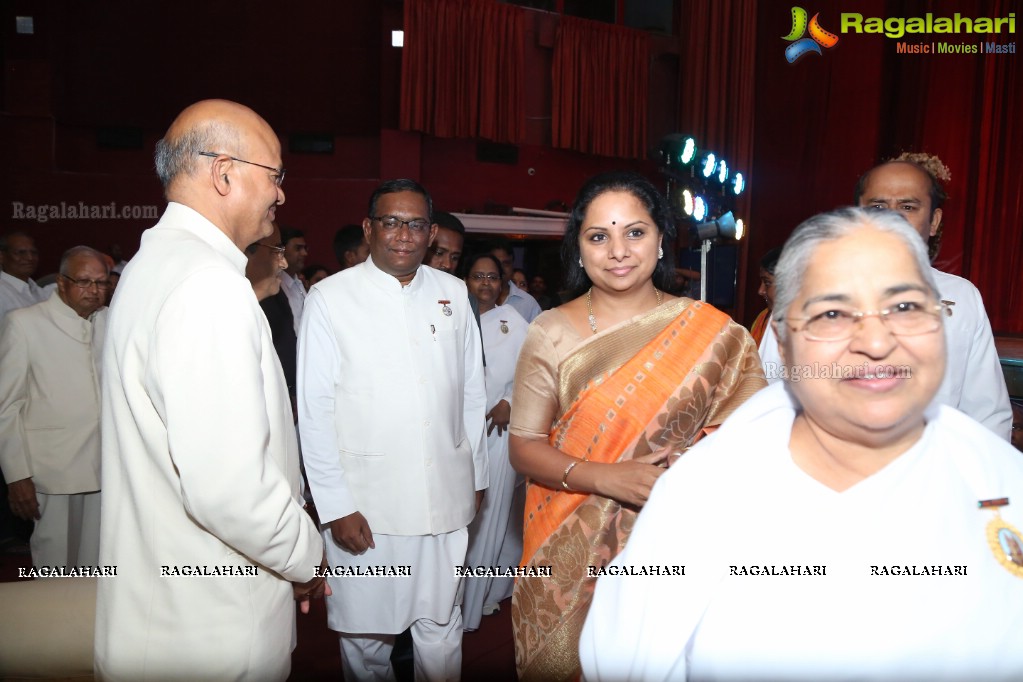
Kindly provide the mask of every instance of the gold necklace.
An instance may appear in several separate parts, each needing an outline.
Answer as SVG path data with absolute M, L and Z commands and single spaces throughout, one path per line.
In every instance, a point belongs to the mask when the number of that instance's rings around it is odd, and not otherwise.
M 587 291 L 586 298 L 586 302 L 588 317 L 588 322 L 591 330 L 595 335 L 597 332 L 597 326 L 596 319 L 593 313 L 591 297 L 592 287 Z M 660 306 L 662 302 L 662 292 L 655 288 L 655 293 L 657 302 L 657 306 Z

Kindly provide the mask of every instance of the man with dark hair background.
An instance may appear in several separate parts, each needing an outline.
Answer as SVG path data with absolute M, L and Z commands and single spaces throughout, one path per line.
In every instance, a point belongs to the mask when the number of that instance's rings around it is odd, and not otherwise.
M 361 225 L 350 224 L 342 227 L 336 232 L 333 242 L 333 249 L 340 268 L 343 270 L 363 262 L 369 257 L 370 250 Z
M 299 276 L 305 266 L 305 262 L 308 251 L 303 231 L 289 227 L 282 227 L 281 232 L 281 244 L 285 249 L 284 255 L 288 265 L 287 269 L 281 274 L 282 284 L 281 289 L 287 298 L 292 310 L 292 315 L 294 319 L 294 329 L 297 335 L 299 329 L 306 293 L 305 288 Z

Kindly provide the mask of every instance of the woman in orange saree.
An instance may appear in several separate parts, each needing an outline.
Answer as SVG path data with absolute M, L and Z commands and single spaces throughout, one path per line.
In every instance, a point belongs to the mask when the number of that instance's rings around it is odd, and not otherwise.
M 660 245 L 675 235 L 666 201 L 648 181 L 632 173 L 608 173 L 592 179 L 579 192 L 562 247 L 569 285 L 584 294 L 557 309 L 541 314 L 531 326 L 518 361 L 512 407 L 510 448 L 512 465 L 529 478 L 524 526 L 524 565 L 550 567 L 550 577 L 519 577 L 514 588 L 512 613 L 519 680 L 567 680 L 579 678 L 578 642 L 598 571 L 622 550 L 640 508 L 671 456 L 682 452 L 765 384 L 756 347 L 747 332 L 711 306 L 665 293 L 673 278 L 672 258 Z

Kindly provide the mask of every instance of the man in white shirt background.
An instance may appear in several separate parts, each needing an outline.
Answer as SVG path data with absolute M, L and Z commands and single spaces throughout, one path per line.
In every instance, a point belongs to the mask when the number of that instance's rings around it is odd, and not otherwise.
M 38 267 L 39 253 L 32 238 L 28 234 L 19 231 L 0 236 L 0 311 L 0 321 L 11 310 L 39 303 L 47 299 L 49 295 L 31 279 Z
M 281 289 L 287 297 L 292 310 L 295 332 L 299 330 L 306 292 L 305 288 L 299 276 L 305 266 L 306 257 L 308 253 L 306 242 L 303 231 L 290 227 L 281 227 L 281 244 L 285 250 L 284 255 L 288 265 L 287 269 L 281 274 L 282 284 Z

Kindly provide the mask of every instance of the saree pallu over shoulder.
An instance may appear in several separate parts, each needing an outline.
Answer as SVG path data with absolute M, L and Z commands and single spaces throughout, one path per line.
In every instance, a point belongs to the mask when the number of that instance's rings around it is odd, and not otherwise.
M 610 463 L 628 460 L 666 448 L 683 451 L 765 384 L 756 348 L 747 332 L 714 307 L 687 299 L 679 299 L 580 343 L 559 365 L 559 400 L 566 408 L 550 430 L 549 444 L 568 455 L 593 462 Z M 550 578 L 519 578 L 516 583 L 513 604 L 517 670 L 521 680 L 562 680 L 579 678 L 578 641 L 592 595 L 595 578 L 587 577 L 587 568 L 605 566 L 623 549 L 638 511 L 605 497 L 550 488 L 529 482 L 525 511 L 523 563 L 551 567 Z

